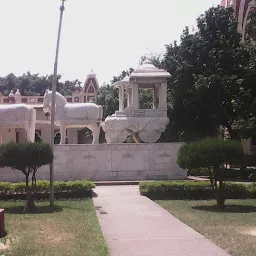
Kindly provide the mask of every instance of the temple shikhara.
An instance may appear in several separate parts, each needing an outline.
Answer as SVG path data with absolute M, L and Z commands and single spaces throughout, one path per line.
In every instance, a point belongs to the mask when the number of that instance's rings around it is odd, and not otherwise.
M 0 93 L 0 104 L 17 104 L 22 103 L 27 104 L 32 107 L 36 109 L 36 120 L 35 141 L 41 141 L 50 143 L 50 120 L 43 111 L 44 96 L 24 96 L 20 94 L 19 90 L 15 91 L 11 91 L 8 96 L 4 96 Z M 69 96 L 65 96 L 67 102 L 72 103 L 84 103 L 93 101 L 94 98 L 99 88 L 99 85 L 95 74 L 92 70 L 87 76 L 84 83 L 83 87 L 77 86 L 77 90 L 73 94 Z M 26 141 L 26 134 L 23 128 L 2 127 L 2 143 L 8 143 L 9 141 L 13 141 L 18 143 Z M 69 143 L 76 144 L 78 143 L 79 136 L 78 135 L 78 127 L 73 129 L 67 129 L 67 136 L 69 139 Z M 58 126 L 56 126 L 55 135 L 55 143 L 58 144 L 60 140 L 60 131 Z
M 242 33 L 244 29 L 244 25 L 247 19 L 248 14 L 251 8 L 255 8 L 256 6 L 254 0 L 222 0 L 221 5 L 221 6 L 226 7 L 233 7 L 235 11 L 235 16 L 237 17 L 238 21 L 238 30 L 241 34 Z

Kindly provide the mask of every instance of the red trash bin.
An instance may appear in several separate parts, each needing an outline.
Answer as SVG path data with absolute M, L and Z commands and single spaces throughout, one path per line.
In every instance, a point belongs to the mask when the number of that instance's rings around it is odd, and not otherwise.
M 4 237 L 5 233 L 5 229 L 4 218 L 4 209 L 0 209 L 0 238 Z

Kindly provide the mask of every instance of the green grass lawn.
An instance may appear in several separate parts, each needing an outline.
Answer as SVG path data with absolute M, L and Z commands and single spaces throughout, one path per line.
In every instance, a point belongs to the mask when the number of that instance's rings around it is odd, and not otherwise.
M 215 206 L 216 200 L 204 201 L 169 200 L 158 200 L 157 203 L 179 219 L 197 231 L 234 256 L 256 256 L 256 200 L 227 200 L 226 202 L 227 206 L 224 212 L 219 212 Z
M 91 198 L 87 200 L 72 200 L 56 201 L 54 210 L 49 208 L 49 202 L 37 202 L 38 210 L 38 214 L 22 214 L 24 202 L 20 201 L 4 202 L 0 200 L 0 208 L 5 208 L 6 212 L 5 216 L 6 224 L 7 236 L 11 241 L 11 250 L 0 251 L 0 255 L 25 256 L 66 256 L 105 256 L 109 255 L 96 214 Z

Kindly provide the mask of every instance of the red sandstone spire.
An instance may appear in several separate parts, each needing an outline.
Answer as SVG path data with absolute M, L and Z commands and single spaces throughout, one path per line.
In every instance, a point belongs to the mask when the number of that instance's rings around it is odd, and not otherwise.
M 221 6 L 226 8 L 227 7 L 229 6 L 229 0 L 222 0 L 221 2 Z
M 98 91 L 99 87 L 98 82 L 96 76 L 96 75 L 91 69 L 91 73 L 88 74 L 86 80 L 84 84 L 83 92 L 86 93 L 96 93 Z
M 233 6 L 233 7 L 235 11 L 235 15 L 237 18 L 239 23 L 238 27 L 238 31 L 241 32 L 244 24 L 246 13 L 248 9 L 249 3 L 254 2 L 253 0 L 222 0 L 221 5 L 221 6 L 226 7 Z

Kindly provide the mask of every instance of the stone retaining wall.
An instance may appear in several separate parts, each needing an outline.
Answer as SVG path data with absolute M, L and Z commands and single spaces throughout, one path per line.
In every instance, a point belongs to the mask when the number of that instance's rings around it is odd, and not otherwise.
M 187 177 L 186 171 L 179 168 L 176 162 L 178 150 L 183 143 L 165 143 L 143 144 L 110 144 L 88 145 L 83 144 L 75 145 L 57 145 L 55 149 L 55 180 L 74 180 L 87 179 L 96 181 L 135 180 L 151 180 L 174 179 L 183 179 Z M 24 181 L 24 175 L 18 171 L 5 168 L 0 168 L 0 181 L 8 181 L 15 182 Z M 39 169 L 37 175 L 37 179 L 49 179 L 49 166 L 44 166 Z

